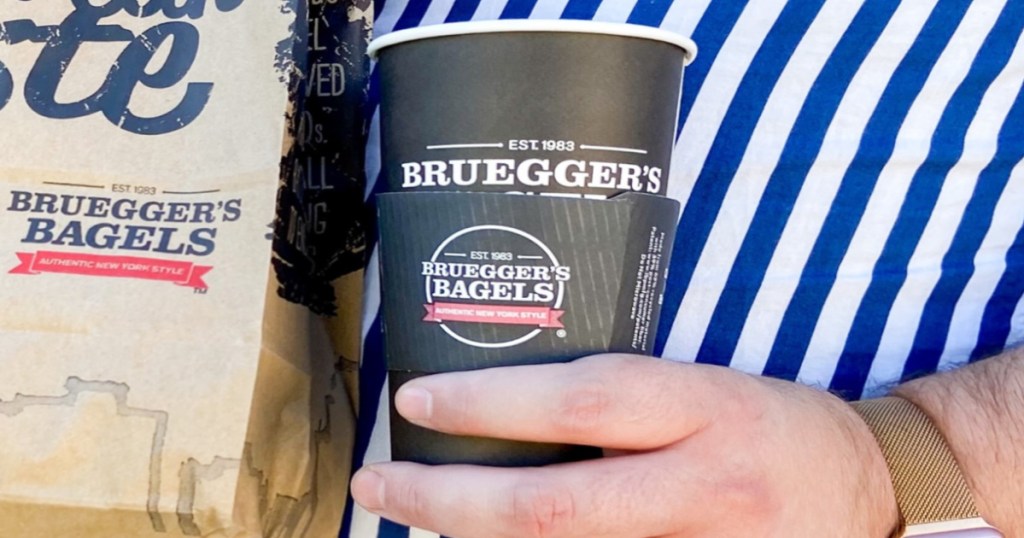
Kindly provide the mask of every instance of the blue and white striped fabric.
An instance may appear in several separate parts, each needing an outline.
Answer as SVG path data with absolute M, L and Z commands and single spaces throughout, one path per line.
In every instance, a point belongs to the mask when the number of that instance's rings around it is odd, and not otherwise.
M 694 38 L 701 52 L 685 73 L 682 109 L 669 192 L 684 204 L 658 338 L 658 353 L 667 358 L 723 365 L 831 389 L 851 398 L 876 395 L 898 381 L 981 358 L 1024 340 L 1024 95 L 1023 3 L 1004 0 L 866 0 L 602 0 L 387 0 L 377 2 L 376 36 L 412 26 L 497 18 L 592 19 L 656 26 Z M 355 465 L 388 459 L 387 413 L 378 318 L 379 288 L 374 257 L 368 270 L 359 444 Z M 346 514 L 344 537 L 436 537 L 384 521 L 356 507 Z M 375 114 L 367 153 L 370 197 L 379 172 L 378 125 Z M 370 99 L 378 95 L 375 79 Z

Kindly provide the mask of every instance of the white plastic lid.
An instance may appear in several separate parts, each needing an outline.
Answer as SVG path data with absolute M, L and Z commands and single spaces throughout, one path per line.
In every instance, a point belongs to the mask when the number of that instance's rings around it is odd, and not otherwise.
M 373 40 L 368 47 L 368 54 L 375 59 L 380 50 L 386 47 L 415 40 L 470 34 L 509 32 L 554 32 L 602 34 L 646 39 L 665 42 L 679 47 L 685 52 L 684 65 L 689 65 L 697 55 L 697 46 L 690 38 L 664 30 L 641 25 L 578 20 L 494 20 L 451 23 L 424 26 L 393 32 Z

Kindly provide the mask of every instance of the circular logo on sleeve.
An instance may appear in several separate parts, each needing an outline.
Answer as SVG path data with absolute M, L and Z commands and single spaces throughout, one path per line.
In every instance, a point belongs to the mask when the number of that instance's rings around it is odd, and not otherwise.
M 571 279 L 571 267 L 560 264 L 551 248 L 535 237 L 517 228 L 495 225 L 482 225 L 463 229 L 451 235 L 439 244 L 428 261 L 420 262 L 426 297 L 424 322 L 435 323 L 452 338 L 466 345 L 484 348 L 507 348 L 527 342 L 545 330 L 556 330 L 563 334 L 562 307 L 566 284 Z

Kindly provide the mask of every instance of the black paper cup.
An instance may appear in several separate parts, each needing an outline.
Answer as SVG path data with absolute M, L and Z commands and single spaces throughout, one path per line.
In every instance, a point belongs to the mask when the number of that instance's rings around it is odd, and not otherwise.
M 387 193 L 378 197 L 383 328 L 392 402 L 396 389 L 405 382 L 425 374 L 531 364 L 566 362 L 595 353 L 612 352 L 651 354 L 680 203 L 663 196 L 627 193 L 605 200 L 484 193 Z M 509 466 L 542 465 L 600 455 L 595 448 L 462 437 L 438 433 L 413 425 L 391 409 L 392 458 L 430 464 L 463 463 Z
M 692 61 L 697 49 L 691 40 L 663 30 L 635 25 L 577 21 L 520 20 L 459 23 L 423 27 L 391 33 L 372 42 L 368 52 L 377 58 L 381 87 L 382 172 L 391 192 L 447 191 L 552 193 L 604 198 L 625 192 L 665 195 L 677 121 L 684 65 Z
M 600 352 L 651 353 L 679 204 L 664 197 L 678 116 L 683 69 L 697 51 L 691 40 L 667 32 L 640 26 L 579 21 L 500 21 L 441 25 L 396 32 L 372 42 L 368 50 L 378 59 L 381 88 L 382 174 L 390 192 L 379 198 L 382 311 L 391 396 L 406 381 L 428 374 L 503 366 L 563 362 Z M 510 466 L 539 465 L 595 457 L 600 451 L 589 447 L 452 436 L 417 427 L 396 414 L 392 405 L 392 458 L 431 464 L 465 463 Z M 538 194 L 543 196 L 510 196 L 506 193 Z

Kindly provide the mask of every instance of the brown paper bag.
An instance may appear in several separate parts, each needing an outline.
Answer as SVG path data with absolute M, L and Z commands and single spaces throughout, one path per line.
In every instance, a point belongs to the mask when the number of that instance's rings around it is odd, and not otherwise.
M 300 130 L 296 99 L 308 85 L 295 77 L 307 64 L 309 10 L 295 0 L 32 0 L 0 4 L 0 368 L 0 537 L 336 536 L 345 500 L 353 415 L 343 357 L 357 357 L 359 278 L 356 265 L 317 275 L 345 300 L 315 313 L 287 290 L 299 285 L 292 255 L 276 255 L 277 271 L 271 270 L 272 244 L 306 251 L 293 235 L 310 223 L 285 211 L 274 227 L 278 194 L 293 189 L 298 173 L 281 179 L 282 161 L 290 174 L 301 147 L 292 143 Z M 328 97 L 338 99 L 360 80 L 338 86 L 339 68 L 326 68 Z

